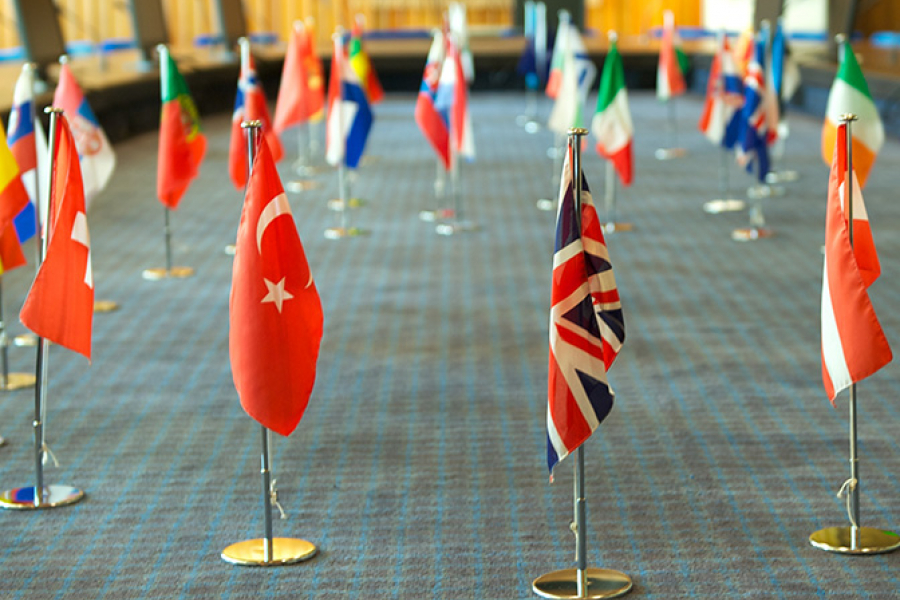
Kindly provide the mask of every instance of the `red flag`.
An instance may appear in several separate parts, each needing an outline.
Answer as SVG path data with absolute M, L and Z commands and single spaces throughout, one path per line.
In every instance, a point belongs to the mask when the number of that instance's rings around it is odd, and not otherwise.
M 821 308 L 823 384 L 832 403 L 840 391 L 874 373 L 892 360 L 892 352 L 869 299 L 867 289 L 880 274 L 880 268 L 862 195 L 855 172 L 848 173 L 846 124 L 840 124 L 838 129 L 828 191 L 825 254 Z M 851 245 L 848 223 L 847 191 L 852 180 L 853 240 Z
M 237 238 L 230 303 L 230 323 L 229 346 L 234 383 L 243 407 L 248 414 L 265 427 L 286 436 L 292 433 L 303 415 L 314 384 L 317 360 L 323 328 L 323 315 L 320 301 L 291 212 L 268 147 L 264 144 L 259 144 L 242 212 Z
M 305 27 L 301 20 L 294 23 L 285 57 L 276 104 L 273 126 L 275 132 L 280 133 L 291 126 L 304 123 L 310 120 L 311 116 L 322 109 L 322 102 L 317 108 L 311 94 L 309 76 L 306 65 L 310 44 Z
M 78 155 L 74 140 L 65 117 L 60 113 L 57 122 L 55 157 L 51 183 L 49 241 L 46 256 L 38 271 L 20 314 L 21 322 L 37 335 L 85 356 L 91 360 L 91 337 L 94 296 L 90 250 L 90 242 L 85 211 L 84 189 Z
M 10 223 L 4 229 L 0 235 L 0 274 L 1 274 L 26 264 L 28 264 L 22 251 L 18 236 L 14 225 Z

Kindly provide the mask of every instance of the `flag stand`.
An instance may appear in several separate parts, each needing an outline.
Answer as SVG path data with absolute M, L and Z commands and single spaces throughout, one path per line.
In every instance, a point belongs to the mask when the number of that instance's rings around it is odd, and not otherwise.
M 666 100 L 667 109 L 667 132 L 669 140 L 669 148 L 660 148 L 655 151 L 655 157 L 659 160 L 668 160 L 682 158 L 687 155 L 687 149 L 678 146 L 677 141 L 677 122 L 674 97 Z
M 450 192 L 453 199 L 452 220 L 436 225 L 435 230 L 436 234 L 447 236 L 474 231 L 478 229 L 478 224 L 464 219 L 462 191 L 460 182 L 459 151 L 457 145 L 455 132 L 451 131 L 450 140 Z M 457 127 L 463 127 L 463 124 L 457 124 Z
M 436 157 L 436 169 L 434 185 L 434 195 L 439 207 L 443 206 L 446 199 L 446 180 L 447 171 L 440 157 Z M 445 220 L 453 218 L 455 212 L 450 208 L 438 208 L 436 209 L 426 209 L 419 212 L 419 220 L 426 222 L 433 222 L 441 220 Z
M 44 408 L 49 376 L 48 364 L 49 354 L 49 340 L 38 337 L 36 364 L 34 414 L 33 426 L 34 436 L 35 483 L 33 486 L 16 488 L 0 493 L 0 509 L 30 510 L 66 506 L 80 501 L 84 496 L 84 492 L 77 488 L 66 485 L 44 485 L 43 468 L 43 461 L 47 448 L 44 442 Z M 54 151 L 56 146 L 58 116 L 63 110 L 49 107 L 46 111 L 50 113 L 50 161 L 49 172 L 53 172 L 55 165 Z M 46 221 L 43 225 L 42 248 L 42 255 L 46 255 L 49 233 Z M 50 198 L 52 203 L 53 193 L 53 182 L 51 178 Z M 52 205 L 48 210 L 48 214 L 52 214 Z
M 558 187 L 558 175 L 561 171 L 562 167 L 562 160 L 564 152 L 561 148 L 565 137 L 561 134 L 557 133 L 555 136 L 555 143 L 547 151 L 548 156 L 552 157 L 553 161 L 553 170 L 551 176 L 551 181 L 553 185 Z M 537 201 L 536 205 L 539 210 L 548 212 L 556 210 L 557 203 L 556 199 L 542 198 Z
M 167 278 L 185 278 L 193 276 L 195 272 L 192 267 L 182 266 L 172 266 L 171 238 L 170 221 L 170 208 L 164 207 L 165 220 L 164 229 L 165 243 L 166 265 L 164 268 L 153 268 L 145 269 L 142 273 L 142 277 L 147 280 L 159 280 Z
M 35 375 L 17 372 L 10 373 L 8 359 L 8 337 L 6 332 L 5 321 L 3 316 L 2 297 L 2 278 L 0 278 L 0 367 L 2 367 L 2 372 L 0 372 L 0 391 L 9 391 L 21 389 L 34 386 L 36 381 Z
M 795 181 L 799 179 L 799 175 L 796 170 L 785 169 L 780 171 L 770 171 L 766 177 L 766 182 L 770 184 Z M 781 120 L 778 125 L 778 138 L 781 142 L 781 156 L 782 162 L 784 162 L 786 141 L 789 135 L 789 127 L 786 120 Z
M 900 549 L 900 536 L 894 532 L 860 526 L 859 493 L 860 483 L 858 465 L 859 461 L 857 453 L 857 387 L 855 382 L 849 386 L 849 446 L 850 478 L 846 480 L 838 494 L 839 498 L 847 489 L 847 509 L 850 525 L 825 528 L 812 533 L 809 538 L 811 545 L 822 550 L 838 553 L 858 555 L 887 553 Z M 846 202 L 850 246 L 853 247 L 853 181 L 852 142 L 851 123 L 859 118 L 853 114 L 845 114 L 839 119 L 847 125 L 846 143 L 847 147 L 847 195 Z
M 619 597 L 629 592 L 633 585 L 630 576 L 615 570 L 592 568 L 587 568 L 584 446 L 583 442 L 576 450 L 574 469 L 574 522 L 571 527 L 576 539 L 576 567 L 552 572 L 535 579 L 532 588 L 534 593 L 544 598 L 565 599 L 594 599 Z M 572 162 L 575 211 L 576 218 L 580 222 L 581 214 L 582 179 L 581 160 L 581 137 L 588 134 L 587 129 L 574 128 L 569 130 L 569 144 L 572 149 Z M 581 231 L 581 223 L 577 222 L 576 227 Z
M 729 151 L 723 147 L 720 152 L 719 175 L 719 192 L 721 197 L 706 202 L 703 206 L 704 211 L 710 214 L 717 214 L 725 212 L 735 212 L 744 210 L 746 206 L 746 202 L 742 199 L 732 197 L 729 175 L 730 164 Z
M 221 558 L 229 563 L 245 566 L 278 566 L 297 563 L 312 558 L 317 552 L 316 545 L 301 539 L 273 537 L 272 504 L 277 503 L 270 467 L 269 444 L 269 430 L 261 425 L 262 442 L 261 461 L 265 538 L 247 540 L 230 545 L 222 551 Z M 246 121 L 241 124 L 242 128 L 247 129 L 249 171 L 248 182 L 252 172 L 258 134 L 262 125 L 261 121 Z
M 603 226 L 604 233 L 625 232 L 632 231 L 634 228 L 633 224 L 625 222 L 618 222 L 615 220 L 617 192 L 615 168 L 611 161 L 607 161 L 606 170 L 605 195 L 605 204 L 606 220 Z
M 293 193 L 300 193 L 318 188 L 319 182 L 307 178 L 316 174 L 319 170 L 309 164 L 310 160 L 310 145 L 309 141 L 310 135 L 308 124 L 305 122 L 297 125 L 298 153 L 298 157 L 292 165 L 293 170 L 301 179 L 288 181 L 285 186 L 286 190 Z
M 339 226 L 325 229 L 324 236 L 328 239 L 340 239 L 348 237 L 358 237 L 370 233 L 362 228 L 347 226 L 347 215 L 348 208 L 361 206 L 361 202 L 357 200 L 357 204 L 354 205 L 354 199 L 350 198 L 348 177 L 345 166 L 343 156 L 338 166 L 338 176 L 339 198 L 328 201 L 328 207 L 339 214 Z

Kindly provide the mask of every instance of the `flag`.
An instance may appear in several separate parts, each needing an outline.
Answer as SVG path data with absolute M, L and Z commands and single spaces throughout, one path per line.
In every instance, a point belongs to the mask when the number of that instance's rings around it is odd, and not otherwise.
M 36 235 L 38 227 L 37 210 L 39 192 L 41 196 L 42 215 L 46 215 L 47 182 L 49 181 L 47 140 L 40 120 L 35 118 L 34 83 L 33 67 L 26 62 L 15 85 L 13 103 L 10 113 L 7 131 L 9 145 L 21 173 L 21 177 L 29 196 L 30 201 L 15 218 L 15 227 L 20 242 L 24 242 Z
M 558 133 L 565 134 L 571 127 L 584 127 L 584 107 L 587 97 L 596 75 L 596 67 L 588 56 L 581 38 L 575 25 L 570 23 L 565 33 L 561 32 L 566 38 L 561 48 L 563 56 L 562 77 L 557 95 L 548 120 L 548 127 Z
M 866 82 L 849 42 L 845 41 L 843 47 L 843 57 L 828 97 L 826 112 L 822 132 L 822 158 L 828 164 L 833 154 L 837 128 L 841 115 L 848 113 L 855 114 L 859 119 L 853 129 L 853 158 L 860 185 L 864 187 L 873 164 L 879 151 L 883 144 L 885 135 L 881 119 L 873 101 Z
M 536 12 L 533 0 L 526 0 L 523 7 L 524 9 L 523 30 L 525 41 L 525 46 L 519 60 L 517 67 L 517 72 L 524 77 L 527 90 L 537 90 L 539 83 L 539 79 L 537 66 L 536 47 Z
M 305 26 L 302 21 L 296 21 L 291 31 L 291 35 L 286 52 L 276 103 L 273 125 L 274 131 L 279 134 L 292 126 L 308 122 L 314 114 L 322 110 L 324 101 L 320 93 L 318 98 L 314 98 L 310 84 L 310 74 L 307 69 L 309 60 L 310 43 Z M 319 83 L 321 93 L 321 79 Z
M 742 86 L 728 42 L 727 37 L 724 33 L 719 36 L 718 47 L 711 65 L 707 87 L 707 95 L 698 128 L 712 143 L 720 145 L 730 150 L 736 144 L 740 127 L 741 108 L 744 102 Z
M 565 60 L 565 48 L 568 42 L 568 33 L 570 29 L 570 16 L 568 11 L 563 10 L 559 12 L 559 18 L 551 56 L 551 62 L 544 94 L 551 99 L 556 99 L 562 84 L 563 71 L 563 67 Z
M 304 22 L 306 34 L 305 38 L 306 44 L 301 47 L 308 80 L 308 86 L 310 94 L 310 103 L 309 108 L 311 113 L 310 122 L 321 122 L 325 116 L 325 79 L 323 63 L 316 50 L 316 33 L 314 27 L 314 21 L 313 17 L 307 17 Z
M 190 183 L 199 173 L 199 166 L 204 156 L 206 148 L 206 139 L 201 131 L 198 111 L 186 84 L 169 52 L 165 49 L 160 51 L 161 113 L 158 155 L 157 190 L 158 197 L 163 204 L 170 209 L 176 209 L 180 200 Z
M 79 154 L 86 206 L 89 208 L 93 198 L 105 188 L 114 171 L 116 158 L 113 148 L 91 109 L 83 92 L 70 70 L 67 62 L 63 61 L 60 68 L 58 84 L 54 94 L 53 105 L 64 110 Z
M 91 335 L 94 295 L 89 235 L 85 210 L 85 198 L 77 146 L 64 115 L 59 115 L 58 119 L 50 205 L 50 222 L 47 228 L 49 239 L 46 254 L 20 312 L 20 321 L 37 335 L 91 359 Z
M 598 141 L 596 148 L 599 154 L 613 163 L 624 186 L 631 185 L 633 174 L 633 126 L 630 112 L 621 56 L 613 38 L 603 68 L 601 77 L 596 111 L 592 121 L 592 132 Z
M 892 352 L 869 299 L 867 289 L 880 274 L 880 267 L 859 183 L 854 170 L 848 173 L 847 155 L 846 124 L 837 125 L 834 155 L 829 182 L 827 205 L 825 253 L 821 307 L 822 340 L 821 344 L 823 381 L 826 392 L 832 403 L 840 391 L 872 374 L 892 360 Z M 848 220 L 847 196 L 848 184 L 852 185 L 853 238 L 851 242 Z
M 738 162 L 750 172 L 755 162 L 757 168 L 758 180 L 764 182 L 769 169 L 769 159 L 768 148 L 776 139 L 777 113 L 774 103 L 774 97 L 767 88 L 765 75 L 762 68 L 765 44 L 761 39 L 756 48 L 756 54 L 748 66 L 747 73 L 744 80 L 744 103 L 741 114 L 738 138 L 737 155 Z
M 442 67 L 435 99 L 435 108 L 441 115 L 447 115 L 452 148 L 458 155 L 470 160 L 475 159 L 475 147 L 470 114 L 468 110 L 468 92 L 459 49 L 451 32 L 447 37 L 445 58 Z
M 314 384 L 317 360 L 323 329 L 323 315 L 319 296 L 285 195 L 267 144 L 259 144 L 242 211 L 237 237 L 230 302 L 229 350 L 234 383 L 244 410 L 264 427 L 285 436 L 292 434 L 303 415 Z
M 19 168 L 12 152 L 7 144 L 6 136 L 0 128 L 0 274 L 26 264 L 15 229 L 13 221 L 24 208 L 30 204 L 26 189 L 21 179 Z
M 675 29 L 673 12 L 667 9 L 664 13 L 664 21 L 660 46 L 657 76 L 657 84 L 656 91 L 658 100 L 666 101 L 671 97 L 683 94 L 686 90 L 683 69 L 683 53 L 680 49 L 680 43 L 676 42 L 677 35 Z
M 277 162 L 283 157 L 284 153 L 281 143 L 272 127 L 271 119 L 266 98 L 255 71 L 255 63 L 249 49 L 249 44 L 242 45 L 241 56 L 241 72 L 239 78 L 232 119 L 229 153 L 229 174 L 235 187 L 241 189 L 246 185 L 248 175 L 247 144 L 241 122 L 257 120 L 261 121 L 264 138 L 269 146 L 273 159 Z
M 349 43 L 348 58 L 350 65 L 359 79 L 371 106 L 381 102 L 384 96 L 384 91 L 363 45 L 362 15 L 359 15 L 351 30 L 351 37 Z
M 426 139 L 434 149 L 446 169 L 450 170 L 449 125 L 449 112 L 439 112 L 435 106 L 435 102 L 442 66 L 444 61 L 445 45 L 443 33 L 437 28 L 434 33 L 434 39 L 429 51 L 415 107 L 415 121 Z
M 469 46 L 469 41 L 467 19 L 467 11 L 465 3 L 457 2 L 451 2 L 448 7 L 447 14 L 449 30 L 452 35 L 459 53 L 459 62 L 466 82 L 471 84 L 474 80 L 475 74 L 473 56 Z
M 781 101 L 786 102 L 791 99 L 799 87 L 801 78 L 799 67 L 791 55 L 783 29 L 781 18 L 777 22 L 775 32 L 772 40 L 771 57 L 771 69 L 774 95 Z
M 373 120 L 368 100 L 357 75 L 348 62 L 340 39 L 335 39 L 330 78 L 328 100 L 328 113 L 326 129 L 326 161 L 335 167 L 342 162 L 349 168 L 356 168 L 361 159 Z
M 586 180 L 581 172 L 577 174 L 582 183 L 580 219 L 576 211 L 570 147 L 563 168 L 557 219 L 550 320 L 547 430 L 548 434 L 548 465 L 551 475 L 555 465 L 583 443 L 612 409 L 614 394 L 607 378 L 607 372 L 617 355 L 625 338 L 624 318 L 607 247 Z

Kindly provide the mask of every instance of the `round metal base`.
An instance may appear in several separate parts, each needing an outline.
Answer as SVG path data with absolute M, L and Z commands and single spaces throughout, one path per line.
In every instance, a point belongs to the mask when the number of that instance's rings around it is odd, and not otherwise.
M 452 209 L 435 209 L 431 210 L 424 210 L 419 212 L 419 219 L 424 222 L 432 222 L 451 219 L 455 216 L 455 211 Z
M 352 209 L 359 208 L 367 204 L 365 200 L 358 198 L 351 198 L 345 202 L 339 199 L 330 199 L 327 204 L 328 209 L 336 212 L 340 212 L 346 209 Z
M 608 222 L 603 224 L 602 228 L 604 233 L 609 233 L 628 232 L 634 230 L 634 225 L 630 223 L 614 222 Z
M 34 374 L 22 373 L 14 372 L 16 373 L 8 373 L 5 379 L 0 375 L 0 390 L 7 391 L 11 391 L 35 386 L 36 378 Z
M 325 229 L 324 235 L 326 239 L 333 239 L 333 240 L 351 237 L 358 237 L 368 235 L 370 231 L 359 228 L 353 227 L 348 228 L 336 227 Z
M 785 193 L 785 189 L 780 186 L 765 184 L 759 184 L 749 187 L 747 190 L 747 196 L 751 199 L 759 199 L 777 196 L 783 196 Z
M 187 278 L 193 276 L 195 272 L 193 268 L 184 266 L 178 266 L 167 270 L 164 268 L 155 268 L 147 269 L 142 272 L 142 277 L 147 280 L 160 280 L 168 278 Z
M 799 176 L 797 172 L 792 170 L 784 170 L 786 171 L 770 172 L 766 175 L 766 183 L 792 182 L 798 180 Z
M 17 488 L 0 493 L 0 508 L 16 510 L 31 510 L 60 507 L 76 503 L 84 497 L 84 492 L 76 488 L 65 485 L 50 485 L 43 487 L 41 503 L 35 505 L 34 486 Z
M 15 346 L 24 347 L 35 347 L 37 344 L 37 338 L 34 334 L 25 334 L 19 335 L 13 338 L 13 342 Z
M 479 228 L 478 224 L 467 221 L 455 221 L 451 222 L 438 224 L 435 228 L 436 234 L 447 236 L 451 236 L 462 233 L 477 231 Z
M 736 212 L 744 210 L 746 207 L 746 201 L 739 199 L 728 198 L 724 199 L 715 199 L 707 202 L 703 205 L 703 209 L 706 213 L 713 214 L 719 214 L 725 212 Z
M 120 306 L 117 302 L 109 300 L 99 300 L 94 302 L 94 313 L 103 313 L 112 312 L 118 310 Z
M 774 236 L 774 232 L 772 230 L 761 228 L 749 227 L 751 228 L 739 228 L 732 231 L 732 240 L 744 242 L 749 241 L 755 241 Z
M 319 188 L 319 182 L 311 180 L 294 180 L 286 182 L 285 187 L 286 191 L 293 193 L 300 193 Z
M 848 526 L 824 528 L 815 532 L 809 538 L 811 545 L 822 550 L 838 553 L 858 555 L 869 554 L 878 554 L 892 552 L 900 548 L 900 536 L 893 532 L 880 530 L 868 527 L 857 528 L 857 543 L 855 548 L 852 542 L 852 527 Z
M 633 585 L 632 580 L 626 574 L 613 570 L 592 568 L 585 571 L 587 584 L 584 595 L 578 595 L 577 584 L 578 571 L 574 569 L 568 569 L 552 572 L 535 579 L 532 588 L 535 594 L 545 598 L 564 599 L 590 599 L 613 598 L 621 596 L 629 592 Z
M 265 539 L 259 539 L 247 540 L 230 545 L 222 551 L 221 558 L 227 562 L 238 565 L 247 566 L 279 566 L 297 563 L 310 559 L 318 552 L 315 545 L 305 540 L 289 538 L 273 538 L 272 561 L 265 561 Z
M 548 212 L 556 210 L 557 201 L 550 199 L 542 199 L 537 200 L 536 206 L 539 210 Z
M 681 158 L 687 156 L 687 150 L 683 148 L 660 148 L 655 151 L 655 156 L 657 160 L 669 160 Z
M 231 244 L 224 246 L 223 252 L 227 255 L 233 256 L 236 252 L 236 245 L 232 244 Z
M 309 177 L 325 171 L 328 167 L 320 166 L 321 167 L 307 165 L 296 160 L 292 167 L 297 175 L 301 177 Z

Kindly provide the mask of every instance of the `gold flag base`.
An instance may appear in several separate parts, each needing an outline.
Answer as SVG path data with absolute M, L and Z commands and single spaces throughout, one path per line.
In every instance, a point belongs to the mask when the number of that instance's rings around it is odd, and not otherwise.
M 586 586 L 581 596 L 578 591 L 578 570 L 573 568 L 556 571 L 546 574 L 534 580 L 532 589 L 534 593 L 544 598 L 559 599 L 591 599 L 614 598 L 624 595 L 632 589 L 633 584 L 631 578 L 618 571 L 606 569 L 592 568 L 584 570 Z
M 316 181 L 312 180 L 294 180 L 286 182 L 285 187 L 286 191 L 293 193 L 300 193 L 318 188 L 320 184 Z
M 634 230 L 634 225 L 630 223 L 616 222 L 607 222 L 602 225 L 603 232 L 608 233 L 629 232 Z
M 718 214 L 726 212 L 738 212 L 744 210 L 746 207 L 746 203 L 744 200 L 732 198 L 726 198 L 722 199 L 714 199 L 705 203 L 703 207 L 704 212 L 711 214 Z
M 112 312 L 119 309 L 120 306 L 117 302 L 109 300 L 99 300 L 94 302 L 94 313 L 103 313 Z
M 28 333 L 26 334 L 22 334 L 14 337 L 13 340 L 14 345 L 20 347 L 35 347 L 37 344 L 37 337 L 33 334 Z
M 434 228 L 437 234 L 445 236 L 451 236 L 463 233 L 473 232 L 479 230 L 478 224 L 468 221 L 453 221 L 439 224 Z
M 240 542 L 230 545 L 222 551 L 221 558 L 227 562 L 237 565 L 246 566 L 279 566 L 298 563 L 314 557 L 317 552 L 316 546 L 310 542 L 301 539 L 285 538 L 272 538 L 272 558 L 269 562 L 265 558 L 265 539 L 260 538 Z
M 324 233 L 325 238 L 335 240 L 350 237 L 358 237 L 368 235 L 370 231 L 355 227 L 346 228 L 342 227 L 335 227 L 331 228 L 327 228 Z
M 0 508 L 16 510 L 31 510 L 61 507 L 76 503 L 84 497 L 84 492 L 71 486 L 63 485 L 51 485 L 42 487 L 42 498 L 40 504 L 36 504 L 34 495 L 35 487 L 31 486 L 12 489 L 0 493 Z
M 1 375 L 0 377 L 0 390 L 5 391 L 10 391 L 32 387 L 35 385 L 36 378 L 34 374 L 16 372 L 12 373 L 8 373 L 4 379 Z
M 762 239 L 769 238 L 774 236 L 774 232 L 770 229 L 752 227 L 748 228 L 739 228 L 732 231 L 732 240 L 744 242 L 749 241 L 756 241 Z
M 809 538 L 811 545 L 822 550 L 836 553 L 858 555 L 887 553 L 892 552 L 900 548 L 900 536 L 893 532 L 867 527 L 856 528 L 856 544 L 853 540 L 853 527 L 848 526 L 826 528 L 816 531 Z
M 196 273 L 193 267 L 179 266 L 169 269 L 161 268 L 155 268 L 145 269 L 142 273 L 142 277 L 147 280 L 153 281 L 171 278 L 187 278 L 192 276 Z
M 682 148 L 660 148 L 655 151 L 655 158 L 660 161 L 684 158 L 688 153 L 686 149 Z
M 455 211 L 452 209 L 430 209 L 426 210 L 419 211 L 419 219 L 424 222 L 432 222 L 451 219 L 455 216 Z

